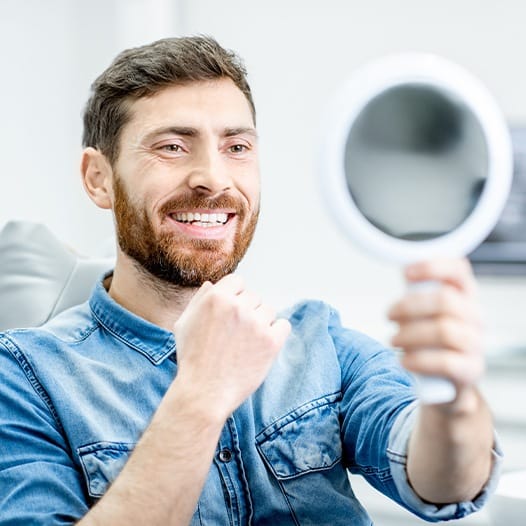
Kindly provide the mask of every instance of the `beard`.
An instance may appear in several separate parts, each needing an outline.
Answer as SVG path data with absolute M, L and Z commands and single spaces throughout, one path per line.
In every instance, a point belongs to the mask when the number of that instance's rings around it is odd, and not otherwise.
M 202 209 L 231 209 L 236 211 L 237 224 L 231 248 L 224 248 L 228 241 L 217 239 L 190 239 L 178 238 L 171 232 L 156 231 L 145 209 L 134 203 L 124 187 L 120 178 L 116 175 L 113 185 L 115 200 L 114 210 L 117 241 L 122 251 L 136 262 L 140 268 L 157 278 L 173 285 L 187 287 L 200 287 L 206 280 L 214 283 L 235 270 L 247 251 L 254 234 L 259 214 L 259 207 L 251 213 L 243 202 L 227 194 L 214 198 L 210 198 L 196 192 L 171 200 L 163 205 L 159 211 L 162 221 L 171 212 L 175 210 Z

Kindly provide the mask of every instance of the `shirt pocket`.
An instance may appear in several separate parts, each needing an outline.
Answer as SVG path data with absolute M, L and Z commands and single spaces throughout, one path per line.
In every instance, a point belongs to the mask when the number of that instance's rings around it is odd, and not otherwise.
M 342 454 L 338 402 L 341 397 L 340 392 L 322 397 L 304 404 L 267 427 L 256 436 L 256 446 L 265 463 L 278 480 L 288 480 L 308 473 L 326 470 L 331 468 L 341 460 Z
M 108 442 L 99 442 L 79 447 L 77 450 L 85 478 L 88 492 L 91 497 L 98 498 L 102 497 L 112 483 L 120 473 L 133 451 L 135 443 Z

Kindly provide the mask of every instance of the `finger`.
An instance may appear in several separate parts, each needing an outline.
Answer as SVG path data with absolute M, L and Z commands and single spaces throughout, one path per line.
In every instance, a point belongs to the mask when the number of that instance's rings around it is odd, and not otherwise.
M 477 328 L 452 318 L 444 317 L 439 319 L 424 319 L 402 324 L 397 332 L 391 340 L 392 345 L 406 350 L 421 349 L 446 348 L 455 351 L 470 354 L 476 354 L 481 352 L 482 340 L 480 332 Z
M 213 284 L 209 281 L 205 281 L 199 288 L 195 294 L 193 295 L 192 300 L 195 301 L 204 295 L 205 295 L 208 290 L 213 287 Z
M 243 278 L 236 274 L 228 274 L 215 283 L 214 288 L 217 292 L 222 293 L 234 295 L 238 295 L 245 290 L 245 284 Z
M 456 384 L 466 385 L 470 385 L 474 384 L 483 376 L 485 368 L 485 363 L 482 356 L 475 357 L 457 353 L 452 351 L 434 349 L 436 350 L 422 350 L 411 352 L 405 352 L 401 357 L 401 364 L 407 369 L 413 372 L 427 376 L 437 376 L 450 379 Z
M 287 319 L 283 318 L 278 318 L 272 323 L 271 328 L 271 334 L 277 346 L 281 348 L 291 331 L 291 324 Z
M 429 261 L 424 261 L 410 265 L 405 270 L 405 276 L 411 282 L 429 280 L 443 281 L 470 295 L 474 295 L 477 290 L 477 285 L 469 261 L 465 258 L 460 259 L 441 259 Z
M 478 305 L 465 295 L 452 286 L 444 285 L 431 292 L 411 292 L 392 306 L 388 313 L 389 320 L 401 322 L 411 319 L 426 318 L 434 316 L 447 316 L 461 320 L 480 326 L 482 325 L 480 309 Z
M 263 324 L 267 325 L 271 325 L 275 321 L 276 317 L 276 312 L 274 308 L 268 305 L 261 303 L 256 309 L 256 313 L 259 319 Z
M 243 290 L 237 295 L 237 299 L 241 307 L 248 310 L 252 310 L 256 309 L 260 306 L 262 302 L 260 296 L 251 291 L 247 290 Z

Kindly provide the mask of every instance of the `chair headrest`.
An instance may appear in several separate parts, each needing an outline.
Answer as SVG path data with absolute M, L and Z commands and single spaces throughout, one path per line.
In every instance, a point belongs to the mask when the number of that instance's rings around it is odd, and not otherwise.
M 42 324 L 63 310 L 87 300 L 96 281 L 104 272 L 110 270 L 114 264 L 113 258 L 88 258 L 77 255 L 53 235 L 47 227 L 41 224 L 23 221 L 11 221 L 0 232 L 0 330 L 18 327 L 34 327 Z

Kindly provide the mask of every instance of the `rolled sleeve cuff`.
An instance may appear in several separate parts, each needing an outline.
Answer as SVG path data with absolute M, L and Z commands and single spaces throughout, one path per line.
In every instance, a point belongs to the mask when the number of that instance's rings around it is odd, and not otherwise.
M 409 438 L 413 429 L 418 413 L 418 402 L 416 401 L 406 407 L 398 416 L 390 433 L 387 455 L 389 460 L 392 476 L 402 502 L 407 508 L 420 517 L 432 522 L 455 519 L 459 519 L 481 509 L 495 489 L 499 478 L 503 457 L 497 436 L 494 434 L 494 445 L 492 451 L 492 467 L 489 479 L 481 491 L 474 500 L 448 504 L 436 505 L 422 500 L 412 488 L 409 482 L 406 469 Z

